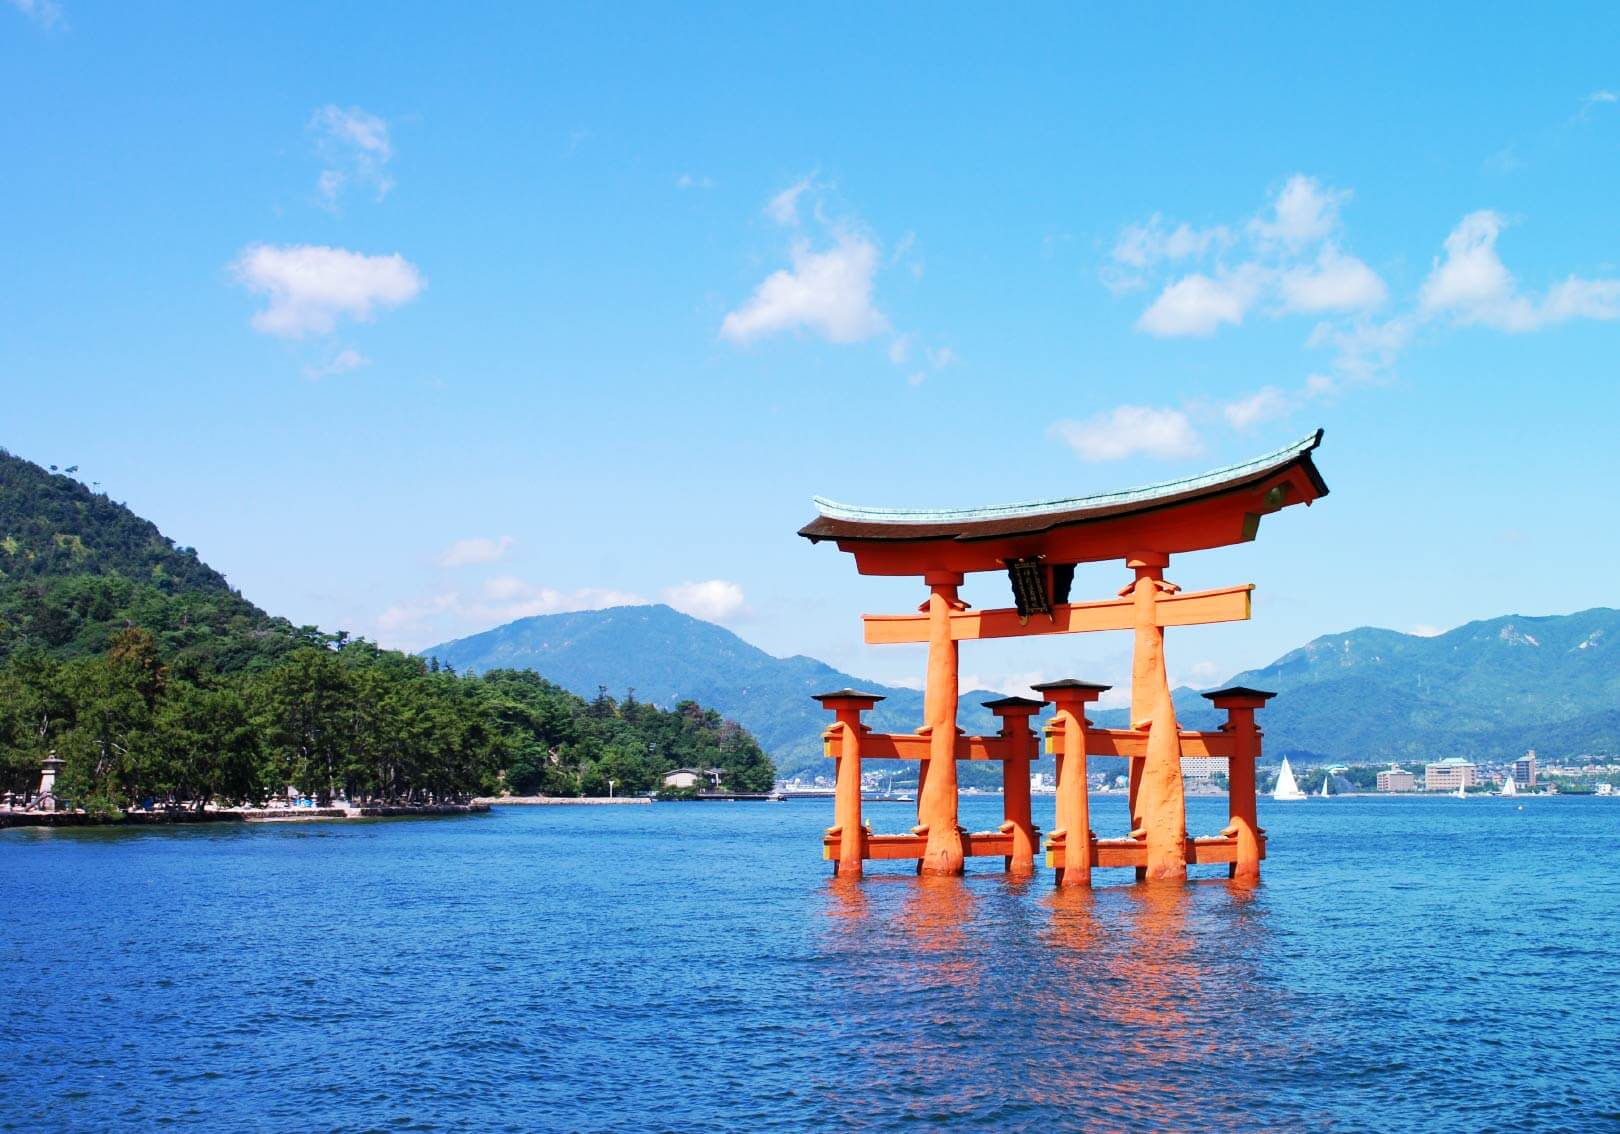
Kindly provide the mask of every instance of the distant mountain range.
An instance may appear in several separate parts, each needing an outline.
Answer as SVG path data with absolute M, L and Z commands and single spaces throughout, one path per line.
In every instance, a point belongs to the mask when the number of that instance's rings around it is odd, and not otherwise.
M 1514 756 L 1533 746 L 1546 758 L 1620 751 L 1620 610 L 1598 608 L 1564 616 L 1509 616 L 1472 623 L 1430 638 L 1369 627 L 1321 637 L 1260 669 L 1240 673 L 1224 684 L 1250 685 L 1282 694 L 1261 714 L 1269 761 L 1288 753 L 1362 763 L 1462 755 L 1481 758 Z M 529 668 L 583 696 L 604 685 L 617 697 L 633 686 L 637 697 L 666 707 L 686 697 L 713 707 L 747 727 L 772 754 L 783 774 L 822 768 L 819 736 L 828 718 L 809 695 L 852 684 L 888 697 L 867 719 L 879 731 L 911 731 L 921 722 L 922 693 L 863 680 L 806 656 L 774 657 L 718 626 L 658 605 L 532 617 L 422 651 L 460 669 Z M 1182 688 L 1174 693 L 1184 728 L 1214 728 L 1221 718 L 1194 690 Z M 959 723 L 970 732 L 993 731 L 993 718 L 979 704 L 999 694 L 978 690 L 963 695 Z M 1123 727 L 1125 711 L 1107 710 L 1092 714 L 1101 727 Z

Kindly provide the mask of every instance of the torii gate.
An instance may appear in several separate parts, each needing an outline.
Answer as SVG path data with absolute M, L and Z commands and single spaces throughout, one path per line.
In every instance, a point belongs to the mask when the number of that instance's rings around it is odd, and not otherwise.
M 1186 594 L 1163 576 L 1171 555 L 1254 540 L 1261 516 L 1328 494 L 1311 456 L 1323 437 L 1321 431 L 1267 455 L 1206 474 L 1123 492 L 972 510 L 912 510 L 851 507 L 816 497 L 818 517 L 798 532 L 813 542 L 831 540 L 853 556 L 862 575 L 919 575 L 930 592 L 916 614 L 863 616 L 866 643 L 928 643 L 923 726 L 914 734 L 872 734 L 860 719 L 882 697 L 847 689 L 817 697 L 837 718 L 824 735 L 827 755 L 838 759 L 835 820 L 823 843 L 838 875 L 860 876 L 864 859 L 917 859 L 919 874 L 958 874 L 969 856 L 1002 855 L 1010 872 L 1031 872 L 1039 834 L 1031 822 L 1028 768 L 1035 751 L 1029 720 L 1044 702 L 1014 696 L 985 703 L 1002 723 L 996 737 L 965 737 L 957 726 L 959 641 L 977 639 L 1129 629 L 1135 633 L 1129 730 L 1096 730 L 1083 713 L 1108 687 L 1068 679 L 1034 687 L 1056 711 L 1046 730 L 1048 752 L 1058 756 L 1057 827 L 1047 838 L 1046 859 L 1062 885 L 1089 885 L 1092 867 L 1135 866 L 1138 879 L 1185 879 L 1188 863 L 1228 863 L 1234 879 L 1257 881 L 1266 843 L 1256 821 L 1255 764 L 1261 745 L 1253 714 L 1274 694 L 1238 687 L 1205 694 L 1228 718 L 1218 732 L 1183 732 L 1177 723 L 1164 661 L 1164 628 L 1248 619 L 1252 584 Z M 860 762 L 870 759 L 919 760 L 918 822 L 910 834 L 874 835 L 861 822 Z M 1231 823 L 1215 838 L 1188 837 L 1181 768 L 1183 755 L 1228 758 Z M 1131 829 L 1128 839 L 1098 840 L 1091 831 L 1086 776 L 1087 755 L 1128 758 Z M 971 833 L 959 827 L 956 762 L 959 758 L 1003 761 L 1005 821 L 997 832 Z M 1069 602 L 1075 564 L 1120 559 L 1135 575 L 1114 600 Z M 1015 607 L 972 611 L 957 596 L 966 573 L 1005 570 L 1012 584 Z

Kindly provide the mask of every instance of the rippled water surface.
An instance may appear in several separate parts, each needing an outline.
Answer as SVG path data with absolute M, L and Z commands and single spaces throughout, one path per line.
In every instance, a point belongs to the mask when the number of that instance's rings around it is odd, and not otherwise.
M 0 954 L 7 1004 L 0 1016 L 0 1130 L 583 1130 L 1269 1130 L 1574 1131 L 1620 1129 L 1620 799 L 1341 799 L 1261 806 L 1273 842 L 1262 888 L 1245 893 L 1214 877 L 1173 889 L 1133 887 L 1127 873 L 1099 873 L 1095 892 L 1054 894 L 1049 873 L 1013 883 L 980 859 L 965 880 L 921 881 L 888 864 L 858 887 L 831 883 L 818 853 L 831 801 L 601 808 L 505 808 L 470 818 L 133 831 L 0 832 Z M 965 824 L 984 830 L 999 822 L 999 799 L 965 799 Z M 912 821 L 904 805 L 868 805 L 876 829 L 901 830 Z M 1193 800 L 1195 834 L 1222 826 L 1222 800 Z M 1120 798 L 1093 800 L 1098 830 L 1113 834 Z

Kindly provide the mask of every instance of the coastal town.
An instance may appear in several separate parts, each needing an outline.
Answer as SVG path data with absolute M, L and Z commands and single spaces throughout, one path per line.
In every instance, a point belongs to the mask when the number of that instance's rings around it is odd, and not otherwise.
M 1319 796 L 1456 794 L 1481 795 L 1588 795 L 1614 798 L 1620 778 L 1620 764 L 1592 756 L 1580 762 L 1543 763 L 1533 749 L 1513 761 L 1443 757 L 1435 760 L 1360 764 L 1303 762 L 1290 773 L 1306 794 Z M 1226 757 L 1183 757 L 1182 774 L 1188 796 L 1225 795 L 1228 786 Z M 916 769 L 902 771 L 870 771 L 862 774 L 862 798 L 872 802 L 908 802 L 915 799 Z M 787 780 L 777 786 L 786 795 L 831 796 L 834 785 L 828 776 Z M 1129 788 L 1124 775 L 1097 771 L 1088 777 L 1089 791 L 1102 794 L 1125 793 Z M 1052 771 L 1031 771 L 1030 788 L 1032 795 L 1055 795 L 1057 785 Z M 1260 771 L 1260 791 L 1275 793 L 1282 769 L 1280 765 Z M 1000 794 L 991 788 L 964 787 L 963 795 Z

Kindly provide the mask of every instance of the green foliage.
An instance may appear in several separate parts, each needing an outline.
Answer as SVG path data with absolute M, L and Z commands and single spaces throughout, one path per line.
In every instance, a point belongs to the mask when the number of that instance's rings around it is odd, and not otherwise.
M 224 578 L 119 504 L 0 451 L 0 790 L 26 794 L 37 786 L 41 762 L 53 752 L 64 761 L 56 793 L 71 804 L 104 813 L 139 806 L 202 808 L 211 803 L 260 803 L 290 787 L 319 801 L 453 802 L 500 789 L 566 795 L 652 790 L 665 770 L 682 765 L 724 768 L 728 788 L 768 791 L 775 769 L 748 732 L 689 701 L 666 713 L 627 696 L 621 705 L 601 689 L 590 703 L 526 671 L 463 676 L 434 662 L 271 618 L 230 589 Z
M 505 786 L 515 794 L 608 795 L 610 779 L 615 794 L 638 794 L 657 789 L 664 774 L 678 767 L 721 768 L 724 787 L 740 791 L 769 791 L 776 769 L 752 736 L 740 726 L 688 700 L 667 711 L 634 699 L 633 694 L 618 703 L 603 688 L 588 702 L 528 670 L 497 670 L 464 680 L 479 685 L 492 707 L 511 756 Z

